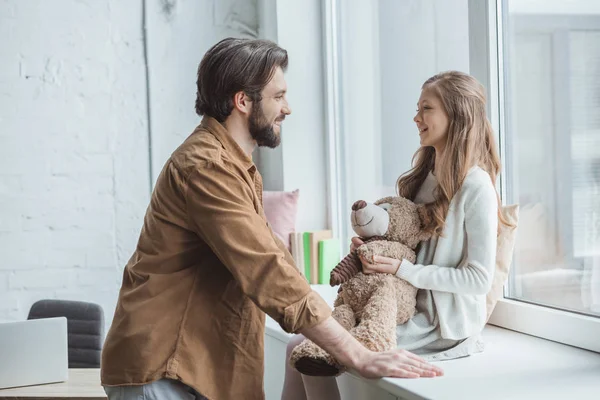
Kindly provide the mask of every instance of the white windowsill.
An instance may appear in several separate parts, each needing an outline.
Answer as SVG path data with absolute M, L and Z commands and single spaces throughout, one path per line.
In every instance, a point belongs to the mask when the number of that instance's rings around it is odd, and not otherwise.
M 588 399 L 596 398 L 600 392 L 600 354 L 576 348 L 489 325 L 485 329 L 483 335 L 486 345 L 485 351 L 466 358 L 436 363 L 444 368 L 445 376 L 439 378 L 410 380 L 387 378 L 365 382 L 375 385 L 400 398 L 410 400 L 459 398 L 463 400 L 470 399 L 533 399 L 542 398 L 546 400 L 571 398 L 576 399 Z M 266 334 L 283 342 L 288 342 L 290 335 L 283 331 L 276 322 L 267 317 Z M 325 286 L 313 285 L 314 289 L 331 305 L 336 295 L 336 289 Z

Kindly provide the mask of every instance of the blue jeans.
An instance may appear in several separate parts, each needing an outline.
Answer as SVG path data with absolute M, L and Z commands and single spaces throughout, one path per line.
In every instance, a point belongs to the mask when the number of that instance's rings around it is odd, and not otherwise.
M 104 388 L 109 400 L 208 400 L 188 386 L 178 381 L 164 378 L 144 385 L 128 386 L 105 386 Z

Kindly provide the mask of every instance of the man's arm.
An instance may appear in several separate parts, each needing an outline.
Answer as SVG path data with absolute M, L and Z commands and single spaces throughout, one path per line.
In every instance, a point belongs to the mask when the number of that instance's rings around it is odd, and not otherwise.
M 185 194 L 187 212 L 194 228 L 201 239 L 207 243 L 222 263 L 231 273 L 243 292 L 262 310 L 278 322 L 286 332 L 296 332 L 303 328 L 317 324 L 331 315 L 331 309 L 319 295 L 312 291 L 307 281 L 298 272 L 295 266 L 287 260 L 282 249 L 278 246 L 270 229 L 263 218 L 257 213 L 254 204 L 254 189 L 235 173 L 220 161 L 207 161 L 196 169 L 188 179 Z
M 345 330 L 332 316 L 314 326 L 301 330 L 302 334 L 330 353 L 336 360 L 367 378 L 377 378 L 385 376 L 404 378 L 433 377 L 443 375 L 442 369 L 431 365 L 421 358 L 407 351 L 398 349 L 385 352 L 373 352 L 367 349 Z
M 190 178 L 186 191 L 188 213 L 199 235 L 211 248 L 240 285 L 243 292 L 253 300 L 257 306 L 278 322 L 285 331 L 302 333 L 331 354 L 344 365 L 356 370 L 365 377 L 395 376 L 402 377 L 435 376 L 439 369 L 435 369 L 416 356 L 402 350 L 379 353 L 372 352 L 365 348 L 331 317 L 331 309 L 319 295 L 313 291 L 294 266 L 287 262 L 265 222 L 256 212 L 252 200 L 252 189 L 222 164 L 216 162 L 207 164 L 196 170 Z

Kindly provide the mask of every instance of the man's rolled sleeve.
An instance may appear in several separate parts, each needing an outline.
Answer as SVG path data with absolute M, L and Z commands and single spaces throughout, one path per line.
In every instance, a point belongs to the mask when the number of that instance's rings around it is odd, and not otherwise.
M 185 194 L 188 214 L 201 238 L 206 242 L 238 283 L 243 291 L 257 306 L 280 324 L 282 328 L 288 332 L 294 332 L 321 322 L 331 314 L 330 308 L 320 296 L 312 291 L 308 283 L 286 258 L 284 251 L 278 246 L 266 222 L 256 211 L 253 201 L 254 196 L 252 187 L 222 163 L 214 161 L 206 163 L 195 170 L 189 178 Z
M 302 329 L 311 327 L 328 318 L 331 314 L 330 308 L 324 300 L 316 293 L 314 291 L 310 291 L 307 295 L 300 300 L 286 307 L 284 317 L 282 321 L 278 321 L 282 328 L 289 333 L 296 333 Z

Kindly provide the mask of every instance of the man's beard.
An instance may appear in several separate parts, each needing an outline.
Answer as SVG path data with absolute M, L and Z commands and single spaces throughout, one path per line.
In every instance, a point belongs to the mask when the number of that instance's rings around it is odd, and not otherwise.
M 264 147 L 275 148 L 280 144 L 281 140 L 280 135 L 276 134 L 273 127 L 273 123 L 269 122 L 266 118 L 262 109 L 261 101 L 254 103 L 249 119 L 249 131 L 252 137 L 256 142 L 259 147 Z M 279 119 L 283 120 L 284 116 Z

